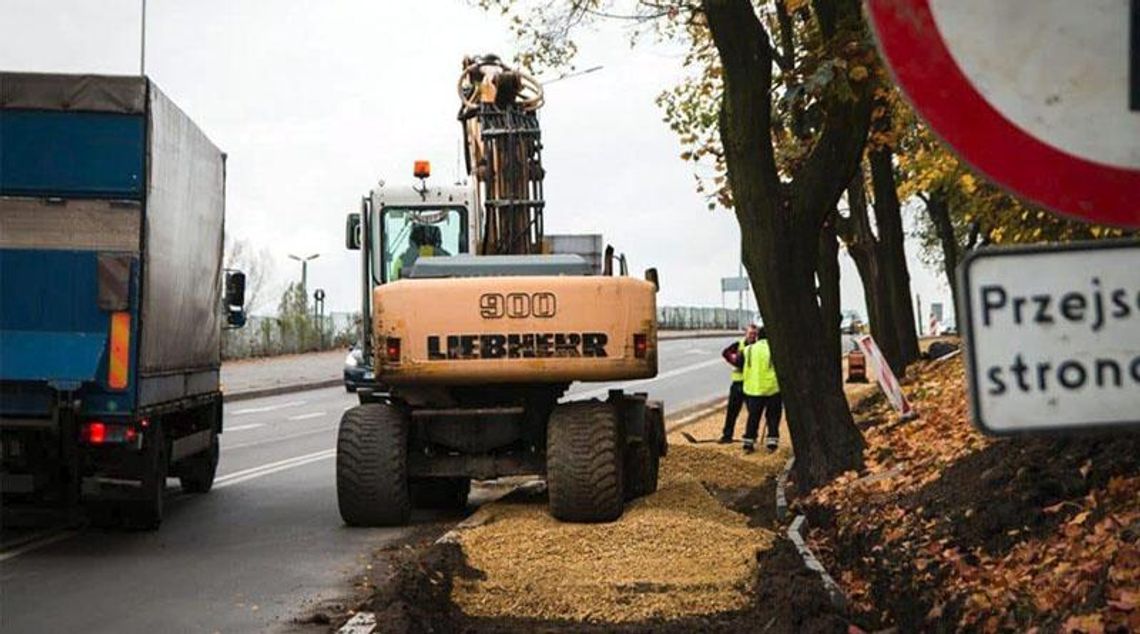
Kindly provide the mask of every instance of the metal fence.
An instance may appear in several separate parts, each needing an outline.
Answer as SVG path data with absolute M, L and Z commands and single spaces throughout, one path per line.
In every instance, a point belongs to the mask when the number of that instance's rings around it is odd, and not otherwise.
M 250 316 L 243 328 L 224 331 L 222 341 L 222 359 L 235 359 L 273 356 L 334 349 L 351 345 L 358 339 L 358 313 L 329 313 L 319 325 L 317 318 L 284 320 L 273 317 Z
M 657 309 L 658 328 L 664 330 L 733 330 L 745 328 L 748 324 L 759 320 L 757 311 L 748 310 L 702 307 L 685 307 L 663 306 Z

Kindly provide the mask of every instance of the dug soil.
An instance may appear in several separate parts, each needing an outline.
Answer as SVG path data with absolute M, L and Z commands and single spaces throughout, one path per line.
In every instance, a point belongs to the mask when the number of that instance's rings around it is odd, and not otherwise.
M 919 365 L 904 388 L 921 418 L 902 424 L 881 399 L 868 400 L 855 414 L 867 441 L 865 472 L 848 474 L 797 503 L 813 527 L 811 543 L 850 600 L 854 619 L 867 628 L 897 627 L 902 631 L 1009 631 L 1122 632 L 1140 629 L 1140 434 L 1125 434 L 1000 439 L 986 438 L 970 426 L 961 359 Z
M 744 632 L 774 632 L 834 633 L 847 631 L 848 621 L 833 608 L 816 574 L 804 568 L 797 551 L 787 539 L 779 539 L 772 548 L 758 554 L 756 572 L 757 582 L 748 606 L 734 611 L 670 620 L 657 619 L 625 623 L 585 622 L 556 619 L 474 618 L 466 615 L 449 599 L 456 580 L 479 578 L 481 573 L 467 566 L 460 546 L 454 543 L 433 544 L 421 550 L 398 552 L 392 564 L 393 575 L 358 609 L 374 612 L 383 632 L 405 633 L 420 632 L 475 632 L 498 633 L 536 632 L 615 633 L 663 633 L 718 632 L 737 634 Z
M 832 605 L 817 574 L 807 569 L 775 517 L 775 479 L 788 455 L 786 445 L 774 454 L 743 455 L 739 446 L 671 444 L 658 493 L 631 503 L 620 521 L 597 525 L 562 524 L 549 518 L 541 488 L 482 507 L 445 540 L 421 543 L 378 554 L 387 573 L 358 611 L 374 612 L 383 632 L 845 632 L 849 621 Z M 695 434 L 719 429 L 722 413 L 692 426 Z M 346 613 L 329 625 L 340 625 L 350 616 Z

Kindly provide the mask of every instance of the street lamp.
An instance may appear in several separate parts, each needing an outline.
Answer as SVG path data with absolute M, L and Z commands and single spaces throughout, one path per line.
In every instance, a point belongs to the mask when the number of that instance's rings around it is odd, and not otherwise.
M 307 265 L 308 261 L 318 258 L 320 254 L 316 253 L 306 257 L 302 257 L 291 254 L 288 255 L 289 258 L 301 262 L 302 266 L 302 291 L 307 298 Z

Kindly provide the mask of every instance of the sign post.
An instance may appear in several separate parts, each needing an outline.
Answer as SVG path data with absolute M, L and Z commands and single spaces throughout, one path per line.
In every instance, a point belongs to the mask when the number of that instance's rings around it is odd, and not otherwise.
M 869 17 L 882 53 L 899 86 L 928 125 L 967 162 L 990 179 L 1039 205 L 1093 222 L 1119 226 L 1140 227 L 1140 32 L 1140 0 L 866 0 Z
M 1045 247 L 1037 246 L 980 249 L 970 253 L 961 266 L 959 276 L 964 307 L 967 367 L 972 419 L 983 432 L 999 435 L 1036 431 L 1078 430 L 1140 425 L 1140 243 L 1133 241 L 1104 241 Z

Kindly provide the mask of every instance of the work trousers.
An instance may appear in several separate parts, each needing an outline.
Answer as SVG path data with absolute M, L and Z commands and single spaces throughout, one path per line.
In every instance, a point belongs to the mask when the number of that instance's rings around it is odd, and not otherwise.
M 755 441 L 758 433 L 761 416 L 765 416 L 767 427 L 767 437 L 774 439 L 779 438 L 779 426 L 782 415 L 782 397 L 779 393 L 769 396 L 746 396 L 745 400 L 748 411 L 748 415 L 744 437 L 746 441 Z
M 731 439 L 734 434 L 736 421 L 745 402 L 745 398 L 742 381 L 735 381 L 731 383 L 729 394 L 725 420 L 722 433 L 722 438 Z

